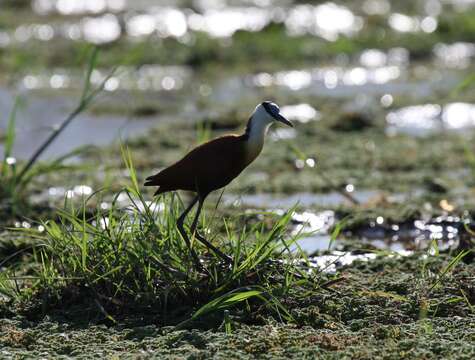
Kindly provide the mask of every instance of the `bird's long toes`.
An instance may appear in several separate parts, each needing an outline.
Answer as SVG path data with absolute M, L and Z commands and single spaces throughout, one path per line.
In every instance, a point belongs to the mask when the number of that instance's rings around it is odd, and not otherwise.
M 220 258 L 221 257 L 223 261 L 230 265 L 232 265 L 234 262 L 234 258 L 226 254 L 222 253 L 221 254 Z

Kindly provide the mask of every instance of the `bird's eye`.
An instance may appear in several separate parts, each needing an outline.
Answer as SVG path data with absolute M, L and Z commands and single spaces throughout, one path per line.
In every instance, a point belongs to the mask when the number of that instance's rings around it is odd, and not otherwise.
M 279 108 L 275 103 L 268 101 L 266 101 L 262 103 L 262 105 L 269 115 L 274 116 L 278 115 L 279 113 Z

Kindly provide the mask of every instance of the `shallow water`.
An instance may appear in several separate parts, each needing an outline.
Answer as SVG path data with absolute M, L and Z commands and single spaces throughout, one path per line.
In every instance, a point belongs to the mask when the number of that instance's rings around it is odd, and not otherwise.
M 49 41 L 61 38 L 73 41 L 84 40 L 95 44 L 111 43 L 122 37 L 126 37 L 132 40 L 142 39 L 151 35 L 156 35 L 162 38 L 172 37 L 181 39 L 186 42 L 193 32 L 201 31 L 217 38 L 229 38 L 237 31 L 259 31 L 271 23 L 283 23 L 290 35 L 312 34 L 328 40 L 336 40 L 341 34 L 350 36 L 360 31 L 363 25 L 363 19 L 355 15 L 348 7 L 330 2 L 318 5 L 295 5 L 286 0 L 275 3 L 263 2 L 235 1 L 229 3 L 218 1 L 196 1 L 193 8 L 187 7 L 179 8 L 180 1 L 171 1 L 156 3 L 152 1 L 127 2 L 123 1 L 88 0 L 68 1 L 34 0 L 32 6 L 34 11 L 40 15 L 60 15 L 61 20 L 51 24 L 38 24 L 22 25 L 13 31 L 2 33 L 4 46 L 36 39 L 42 41 Z M 68 16 L 81 16 L 80 20 L 72 21 Z
M 296 205 L 306 208 L 316 205 L 320 207 L 333 207 L 351 204 L 355 202 L 361 203 L 365 203 L 378 198 L 383 195 L 381 191 L 373 189 L 368 189 L 354 190 L 353 184 L 348 184 L 344 193 L 335 191 L 326 193 L 310 193 L 276 194 L 267 194 L 263 193 L 238 195 L 225 194 L 222 199 L 226 205 L 245 206 L 273 209 L 286 209 Z M 389 202 L 403 202 L 411 197 L 420 195 L 422 190 L 416 189 L 410 193 L 404 194 L 384 194 Z M 350 200 L 349 196 L 354 200 Z
M 299 248 L 309 255 L 326 250 L 348 248 L 360 251 L 387 251 L 397 253 L 411 253 L 415 251 L 428 251 L 433 254 L 439 251 L 453 250 L 464 246 L 463 242 L 470 237 L 465 229 L 466 223 L 457 217 L 449 216 L 441 217 L 428 220 L 417 220 L 400 223 L 384 224 L 383 217 L 377 217 L 375 221 L 355 228 L 351 230 L 346 230 L 332 242 L 331 227 L 338 220 L 333 217 L 328 218 L 326 212 L 311 214 L 317 221 L 308 219 L 295 228 L 294 233 L 303 229 L 302 235 L 307 231 L 312 231 L 310 236 L 305 235 L 297 243 Z M 297 250 L 297 245 L 292 247 Z M 296 214 L 297 219 L 300 214 Z
M 385 0 L 368 0 L 357 7 L 350 3 L 344 4 L 329 1 L 319 4 L 301 4 L 286 0 L 269 2 L 265 0 L 245 1 L 214 1 L 207 0 L 191 1 L 192 6 L 182 1 L 162 1 L 158 4 L 150 0 L 129 1 L 121 0 L 77 0 L 73 1 L 51 0 L 33 0 L 32 10 L 39 15 L 55 15 L 64 20 L 53 26 L 39 28 L 42 24 L 20 28 L 8 35 L 12 41 L 25 41 L 32 37 L 47 41 L 57 37 L 64 37 L 73 40 L 83 39 L 95 43 L 106 43 L 115 41 L 121 37 L 141 38 L 154 34 L 164 38 L 168 37 L 187 38 L 195 31 L 203 31 L 214 37 L 225 38 L 232 36 L 237 30 L 258 31 L 271 23 L 282 23 L 290 35 L 310 34 L 334 42 L 340 35 L 353 36 L 361 31 L 368 20 L 368 16 L 379 16 L 383 18 L 389 31 L 404 33 L 418 32 L 433 33 L 438 27 L 438 18 L 443 11 L 450 7 L 452 11 L 463 11 L 472 5 L 470 2 L 433 0 L 429 2 L 418 1 L 411 11 L 416 14 L 407 14 L 404 5 L 393 4 Z M 72 16 L 79 17 L 78 21 L 68 20 Z
M 93 145 L 102 146 L 127 137 L 145 133 L 147 129 L 154 126 L 155 118 L 145 119 L 128 118 L 122 115 L 110 115 L 96 116 L 86 112 L 78 116 L 52 144 L 45 152 L 42 158 L 53 158 L 68 153 L 79 147 L 86 145 Z M 27 103 L 19 109 L 16 119 L 16 137 L 13 152 L 13 157 L 23 159 L 28 158 L 35 151 L 76 105 L 73 99 L 58 95 L 43 97 L 29 95 Z M 9 109 L 13 108 L 14 95 L 11 91 L 0 88 L 0 108 Z M 0 128 L 5 129 L 8 120 L 4 115 L 0 120 Z M 0 158 L 3 157 L 3 144 L 0 142 Z
M 402 133 L 417 136 L 423 136 L 445 131 L 465 131 L 468 129 L 475 128 L 475 104 L 457 102 L 447 104 L 442 106 L 438 104 L 428 104 L 411 106 L 395 110 L 389 113 L 386 118 L 388 124 L 387 131 L 390 135 Z
M 331 232 L 334 226 L 341 220 L 333 210 L 315 211 L 309 210 L 316 205 L 320 208 L 335 208 L 339 206 L 353 204 L 348 198 L 337 192 L 321 194 L 301 193 L 287 195 L 269 194 L 258 194 L 237 196 L 229 195 L 223 195 L 224 205 L 242 207 L 257 207 L 280 214 L 295 205 L 307 210 L 302 211 L 297 210 L 292 219 L 293 227 L 292 235 L 301 235 L 301 239 L 297 242 L 299 248 L 308 254 L 331 249 L 341 249 L 348 246 L 354 249 L 369 249 L 398 252 L 421 250 L 426 250 L 432 246 L 442 251 L 456 248 L 460 245 L 461 237 L 466 235 L 465 227 L 466 221 L 456 216 L 447 215 L 429 219 L 420 219 L 399 223 L 388 222 L 384 217 L 375 215 L 374 219 L 360 225 L 351 227 L 338 235 L 333 243 Z M 381 192 L 374 190 L 352 191 L 351 196 L 361 204 L 369 203 L 373 200 L 381 196 Z M 386 194 L 386 200 L 395 205 L 402 204 L 410 199 L 421 195 L 424 191 L 420 190 L 405 194 Z M 293 248 L 298 249 L 296 244 Z

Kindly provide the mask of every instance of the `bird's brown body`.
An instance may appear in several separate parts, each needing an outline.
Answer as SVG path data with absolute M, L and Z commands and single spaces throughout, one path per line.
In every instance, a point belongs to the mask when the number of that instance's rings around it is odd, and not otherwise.
M 155 195 L 171 191 L 180 190 L 194 191 L 204 197 L 211 192 L 227 185 L 245 169 L 253 159 L 246 146 L 246 137 L 243 135 L 239 136 L 235 135 L 227 135 L 207 142 L 197 147 L 191 151 L 180 160 L 155 175 L 148 177 L 144 186 L 159 186 Z
M 271 123 L 275 120 L 292 127 L 292 124 L 280 114 L 278 106 L 270 102 L 264 102 L 258 105 L 248 122 L 245 133 L 241 135 L 229 135 L 217 138 L 201 145 L 192 150 L 180 160 L 156 174 L 146 179 L 145 186 L 159 186 L 154 195 L 177 190 L 195 191 L 197 195 L 177 220 L 177 228 L 190 249 L 197 266 L 201 266 L 200 261 L 194 251 L 190 240 L 184 228 L 184 220 L 193 207 L 198 203 L 198 207 L 190 229 L 197 239 L 227 262 L 232 262 L 231 258 L 219 250 L 196 231 L 198 223 L 198 218 L 205 199 L 209 193 L 227 185 L 243 171 L 259 154 L 263 147 L 265 134 Z

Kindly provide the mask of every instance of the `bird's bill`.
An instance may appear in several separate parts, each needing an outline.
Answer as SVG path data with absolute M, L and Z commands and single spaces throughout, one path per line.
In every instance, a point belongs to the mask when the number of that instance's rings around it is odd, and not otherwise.
M 280 122 L 288 126 L 293 127 L 293 124 L 288 120 L 286 118 L 279 114 L 277 114 L 276 116 L 275 114 L 275 119 Z

